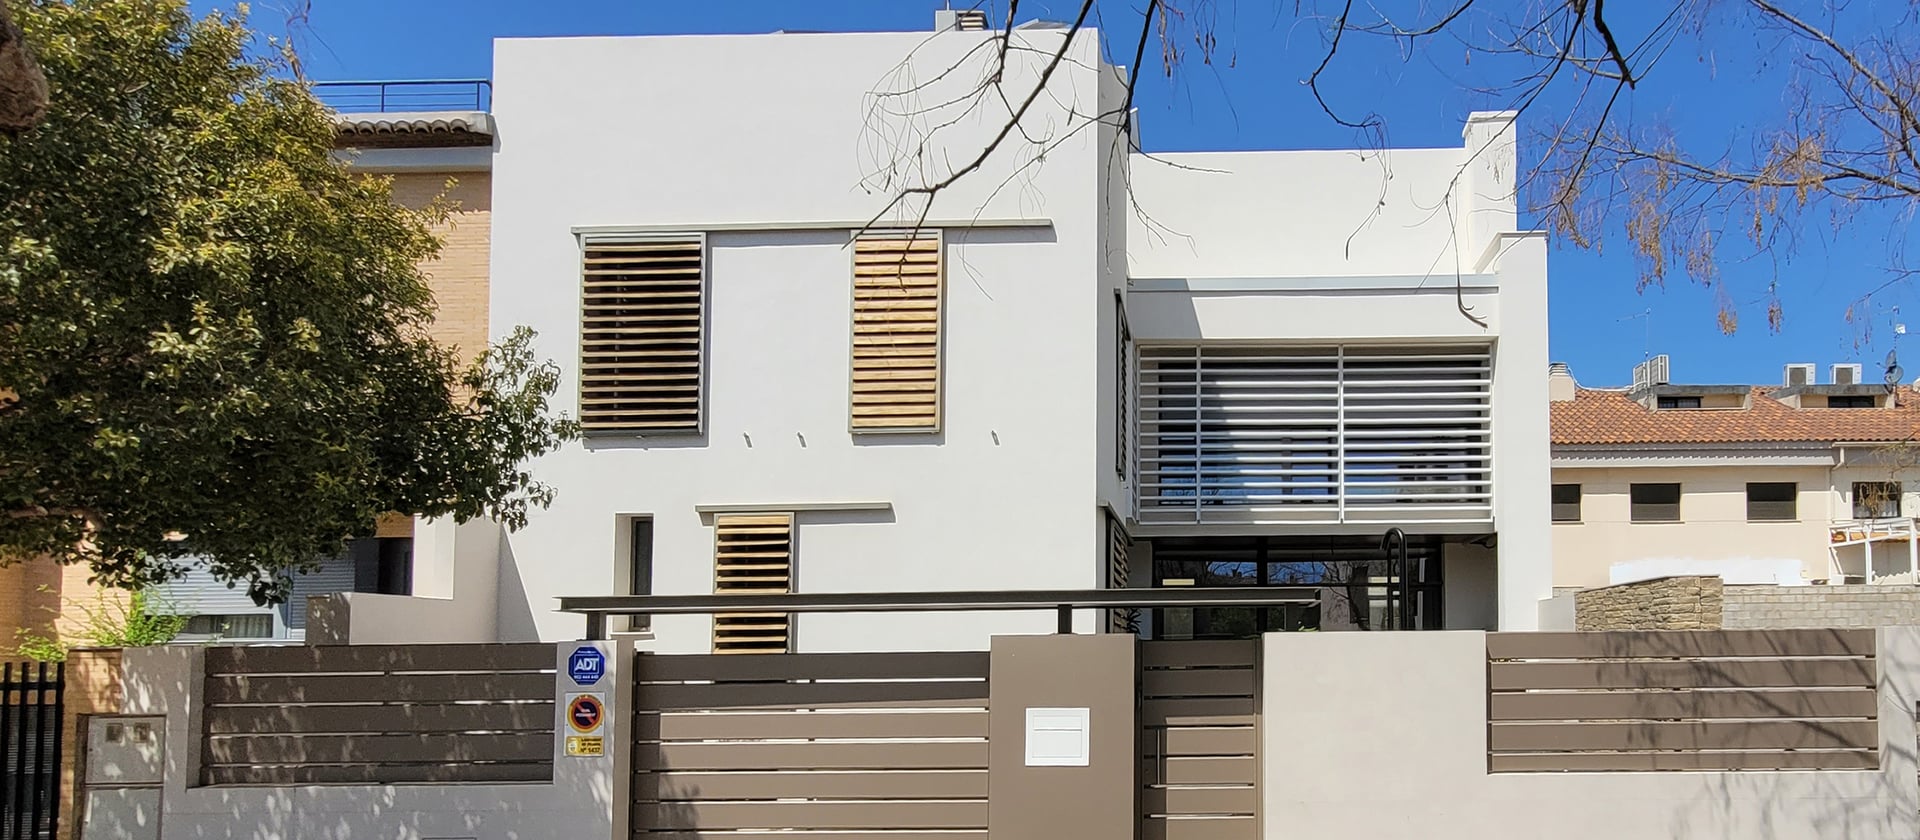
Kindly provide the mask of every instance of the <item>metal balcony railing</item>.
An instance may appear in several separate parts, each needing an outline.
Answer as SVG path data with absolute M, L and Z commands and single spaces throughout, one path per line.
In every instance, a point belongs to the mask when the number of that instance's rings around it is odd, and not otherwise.
M 462 80 L 337 81 L 315 82 L 312 88 L 315 96 L 325 105 L 339 113 L 379 113 L 445 111 L 489 111 L 491 102 L 490 81 L 482 79 Z

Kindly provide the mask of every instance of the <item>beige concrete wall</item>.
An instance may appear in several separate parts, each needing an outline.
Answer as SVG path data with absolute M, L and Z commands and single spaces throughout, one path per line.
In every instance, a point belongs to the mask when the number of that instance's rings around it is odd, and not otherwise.
M 1880 703 L 1881 769 L 1873 771 L 1596 773 L 1487 773 L 1486 635 L 1478 632 L 1314 634 L 1266 635 L 1262 719 L 1297 724 L 1262 727 L 1266 837 L 1419 837 L 1428 840 L 1493 840 L 1550 837 L 1562 840 L 1749 838 L 1788 840 L 1911 838 L 1920 832 L 1920 788 L 1916 784 L 1914 705 L 1920 665 L 1920 628 L 1889 628 L 1878 631 L 1883 686 Z
M 1909 625 L 1920 625 L 1920 585 L 1847 585 L 1841 586 L 1779 587 L 1771 586 L 1733 586 L 1725 588 L 1723 622 L 1724 629 L 1825 628 L 1860 628 Z
M 1134 833 L 1139 820 L 1133 802 L 1140 759 L 1137 746 L 1139 727 L 1135 712 L 1139 678 L 1138 643 L 1133 636 L 1117 634 L 996 636 L 991 641 L 989 834 L 996 840 L 1052 840 L 1069 837 L 1127 837 Z M 1033 708 L 1082 708 L 1090 710 L 1088 766 L 1026 766 L 1026 710 Z
M 1678 574 L 1719 574 L 1730 582 L 1767 582 L 1772 570 L 1799 570 L 1803 580 L 1827 577 L 1829 516 L 1838 507 L 1826 467 L 1573 468 L 1561 467 L 1553 470 L 1553 482 L 1582 484 L 1582 522 L 1553 524 L 1555 586 L 1601 587 L 1614 582 L 1609 573 L 1617 566 L 1646 570 L 1638 578 Z M 1792 481 L 1799 485 L 1797 522 L 1749 522 L 1746 517 L 1746 483 Z M 1669 523 L 1634 523 L 1630 521 L 1630 486 L 1635 483 L 1676 482 L 1682 484 L 1681 521 Z
M 1575 629 L 1582 631 L 1623 630 L 1684 630 L 1721 629 L 1723 581 L 1714 576 L 1675 576 L 1581 591 L 1575 595 Z

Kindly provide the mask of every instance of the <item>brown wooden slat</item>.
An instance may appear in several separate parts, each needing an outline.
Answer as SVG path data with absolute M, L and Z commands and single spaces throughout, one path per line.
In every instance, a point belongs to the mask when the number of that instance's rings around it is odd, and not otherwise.
M 874 743 L 822 742 L 790 743 L 698 743 L 636 744 L 634 759 L 636 768 L 662 770 L 810 770 L 969 769 L 987 767 L 987 744 L 983 741 L 966 742 L 886 742 Z
M 988 840 L 985 828 L 975 830 L 906 831 L 902 832 L 858 830 L 854 831 L 808 832 L 798 836 L 797 840 Z M 794 833 L 783 831 L 733 831 L 712 834 L 671 829 L 651 830 L 637 827 L 633 832 L 633 840 L 718 840 L 723 837 L 729 840 L 796 840 Z
M 1862 659 L 1781 659 L 1765 660 L 1589 662 L 1494 662 L 1489 665 L 1490 687 L 1494 690 L 1517 689 L 1650 688 L 1714 688 L 1874 686 L 1876 675 L 1875 661 Z
M 209 785 L 355 784 L 425 782 L 544 782 L 552 779 L 552 765 L 549 761 L 517 764 L 330 765 L 282 766 L 211 766 L 203 768 L 202 782 Z
M 218 764 L 252 764 L 273 763 L 306 764 L 360 763 L 377 764 L 402 763 L 441 763 L 483 761 L 547 761 L 552 756 L 554 737 L 550 731 L 535 733 L 485 734 L 353 735 L 224 735 L 207 738 L 203 747 L 206 762 Z
M 1228 728 L 1180 728 L 1147 730 L 1143 739 L 1143 748 L 1148 755 L 1185 756 L 1226 756 L 1251 755 L 1256 752 L 1257 740 L 1255 731 L 1251 726 Z
M 1141 717 L 1143 725 L 1189 724 L 1194 725 L 1251 723 L 1256 710 L 1251 696 L 1225 697 L 1147 699 L 1141 703 Z
M 1586 750 L 1783 749 L 1876 748 L 1879 740 L 1878 724 L 1873 721 L 1808 721 L 1774 720 L 1719 722 L 1495 723 L 1489 727 L 1489 749 L 1496 752 L 1579 751 Z
M 1142 673 L 1142 690 L 1145 697 L 1251 696 L 1254 689 L 1254 672 L 1249 669 L 1196 669 L 1192 670 L 1149 670 Z
M 1819 769 L 1870 770 L 1879 768 L 1878 752 L 1866 751 L 1834 752 L 1797 751 L 1793 752 L 1682 752 L 1506 754 L 1490 756 L 1489 767 L 1491 772 L 1598 771 L 1788 770 Z
M 771 829 L 798 826 L 825 829 L 924 829 L 985 828 L 987 817 L 986 802 L 725 802 L 636 804 L 631 813 L 635 828 L 696 828 L 707 830 L 754 828 Z
M 1490 699 L 1490 714 L 1492 721 L 1542 720 L 1571 720 L 1788 717 L 1795 718 L 1844 717 L 1876 717 L 1878 710 L 1877 691 L 1862 687 L 1858 689 L 1793 689 L 1769 691 L 1633 691 L 1558 693 L 1494 693 Z
M 1141 840 L 1258 840 L 1258 821 L 1250 817 L 1208 818 L 1149 818 L 1142 821 Z
M 1141 644 L 1140 662 L 1143 667 L 1150 668 L 1169 666 L 1229 666 L 1252 667 L 1257 658 L 1257 642 L 1250 640 L 1195 640 L 1191 641 L 1149 641 Z
M 1141 778 L 1143 784 L 1253 784 L 1257 772 L 1256 759 L 1251 757 L 1175 757 L 1143 762 Z
M 1486 638 L 1489 658 L 1498 659 L 1556 658 L 1574 659 L 1595 658 L 1769 656 L 1824 656 L 1873 655 L 1875 642 L 1873 630 L 1835 629 L 1796 629 L 1786 630 L 1544 632 L 1489 633 Z
M 633 787 L 635 801 L 806 798 L 829 799 L 954 799 L 985 798 L 988 793 L 988 773 L 983 770 L 892 772 L 805 772 L 795 770 L 757 773 L 637 772 Z
M 1259 796 L 1251 785 L 1237 788 L 1175 788 L 1151 787 L 1142 792 L 1142 808 L 1148 814 L 1242 814 L 1251 816 L 1255 812 Z
M 236 703 L 318 703 L 341 702 L 430 703 L 458 701 L 551 699 L 554 691 L 554 677 L 546 674 L 530 673 L 526 674 L 421 674 L 397 676 L 363 675 L 273 676 L 235 676 L 213 677 L 206 680 L 207 700 L 211 704 Z
M 636 686 L 635 695 L 638 708 L 669 710 L 777 709 L 784 708 L 894 708 L 911 701 L 941 701 L 942 705 L 957 707 L 985 706 L 988 694 L 987 682 L 982 681 L 955 682 L 795 683 L 682 685 L 678 684 L 653 684 Z
M 555 648 L 547 643 L 526 644 L 369 645 L 261 646 L 213 646 L 205 649 L 206 675 L 343 672 L 532 671 L 554 672 L 556 665 Z
M 679 241 L 628 243 L 589 243 L 583 256 L 581 349 L 583 360 L 601 374 L 579 381 L 579 405 L 584 429 L 663 433 L 697 431 L 701 419 L 700 380 L 701 345 L 704 340 L 704 247 L 698 239 Z M 667 374 L 685 374 L 684 378 L 662 379 Z M 691 361 L 692 371 L 681 369 Z
M 691 713 L 643 714 L 635 716 L 635 737 L 640 740 L 697 740 L 775 738 L 910 738 L 987 737 L 989 716 L 983 711 L 960 712 L 882 713 L 845 714 L 806 712 L 779 714 L 707 714 Z
M 457 732 L 481 730 L 551 731 L 554 719 L 553 702 L 445 705 L 370 705 L 209 707 L 203 715 L 207 734 L 371 733 L 388 732 Z

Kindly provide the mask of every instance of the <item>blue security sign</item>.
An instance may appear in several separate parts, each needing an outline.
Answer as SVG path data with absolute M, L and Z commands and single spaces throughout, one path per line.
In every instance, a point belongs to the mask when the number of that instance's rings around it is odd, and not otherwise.
M 583 646 L 576 649 L 570 656 L 568 671 L 571 678 L 577 685 L 584 687 L 593 686 L 600 681 L 605 669 L 605 657 L 599 649 L 589 646 Z

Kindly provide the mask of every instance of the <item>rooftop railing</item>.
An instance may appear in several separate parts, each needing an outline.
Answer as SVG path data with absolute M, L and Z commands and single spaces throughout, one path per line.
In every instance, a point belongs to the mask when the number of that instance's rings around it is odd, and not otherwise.
M 313 83 L 313 93 L 322 103 L 339 113 L 377 113 L 467 110 L 488 112 L 491 102 L 491 87 L 488 79 L 462 80 L 338 81 Z

